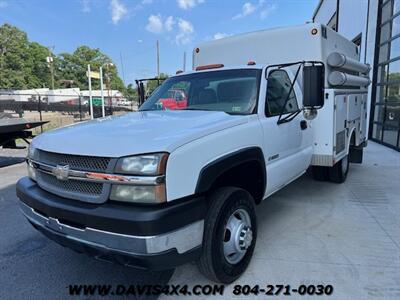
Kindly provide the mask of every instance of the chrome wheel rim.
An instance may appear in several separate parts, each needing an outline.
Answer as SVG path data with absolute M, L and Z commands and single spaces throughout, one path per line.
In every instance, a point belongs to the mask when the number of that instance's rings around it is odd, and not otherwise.
M 253 239 L 253 235 L 251 227 L 251 220 L 249 215 L 247 211 L 243 209 L 238 209 L 232 213 L 227 222 L 225 227 L 223 239 L 223 246 L 224 256 L 227 261 L 231 264 L 235 264 L 242 260 L 251 244 Z

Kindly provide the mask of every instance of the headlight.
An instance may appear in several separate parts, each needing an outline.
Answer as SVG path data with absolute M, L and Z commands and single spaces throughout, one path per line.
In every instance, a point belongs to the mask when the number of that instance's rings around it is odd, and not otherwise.
M 32 159 L 36 159 L 37 153 L 36 148 L 31 144 L 28 149 L 27 158 Z
M 32 163 L 29 160 L 27 163 L 27 169 L 29 178 L 33 180 L 34 181 L 36 181 L 36 172 L 35 168 L 34 168 Z
M 168 154 L 166 153 L 157 153 L 155 154 L 150 154 L 126 157 L 119 159 L 116 166 L 115 173 L 125 174 L 140 175 L 160 175 L 165 174 L 166 165 Z
M 37 153 L 36 149 L 31 144 L 28 149 L 27 158 L 28 159 L 27 164 L 27 169 L 29 178 L 35 181 L 36 181 L 36 171 L 31 161 L 28 160 L 31 159 L 36 159 Z
M 113 185 L 112 188 L 110 198 L 111 200 L 127 202 L 142 203 L 158 203 L 165 202 L 166 200 L 165 183 L 160 185 L 152 186 L 142 186 L 120 185 Z
M 154 153 L 120 158 L 117 162 L 114 172 L 118 174 L 125 174 L 141 176 L 154 176 L 165 175 L 168 156 L 168 153 Z M 139 203 L 161 203 L 166 201 L 166 194 L 165 181 L 157 183 L 156 185 L 122 185 L 114 184 L 111 189 L 110 200 Z

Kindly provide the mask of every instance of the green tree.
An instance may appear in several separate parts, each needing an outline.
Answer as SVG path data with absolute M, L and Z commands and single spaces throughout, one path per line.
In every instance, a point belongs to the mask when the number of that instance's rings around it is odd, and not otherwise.
M 131 82 L 127 87 L 124 95 L 128 100 L 133 101 L 137 101 L 138 99 L 137 89 Z
M 32 84 L 32 87 L 40 87 L 39 82 L 32 71 L 32 60 L 30 54 L 30 45 L 26 33 L 13 26 L 8 24 L 5 24 L 0 27 L 0 88 L 6 89 L 10 89 L 14 88 L 19 89 L 26 88 Z
M 161 84 L 164 80 L 168 78 L 168 75 L 164 73 L 160 73 L 159 80 L 159 82 L 157 80 L 153 80 L 147 81 L 146 86 L 146 94 L 150 95 L 158 86 L 159 85 L 158 83 L 160 83 Z
M 92 71 L 99 71 L 100 66 L 103 66 L 105 88 L 116 89 L 126 94 L 126 88 L 121 78 L 119 77 L 117 68 L 110 58 L 98 49 L 94 49 L 87 46 L 80 46 L 72 53 L 63 53 L 58 56 L 56 56 L 45 47 L 35 42 L 29 42 L 27 35 L 16 27 L 9 24 L 3 24 L 0 28 L 0 89 L 25 89 L 45 87 L 51 88 L 51 71 L 46 59 L 49 55 L 53 57 L 53 61 L 55 84 L 55 88 L 61 87 L 63 82 L 68 81 L 73 81 L 72 87 L 78 87 L 82 89 L 88 89 L 88 81 L 86 76 L 87 66 L 90 63 Z M 99 80 L 92 80 L 92 85 L 93 89 L 100 89 L 100 84 Z
M 86 74 L 88 63 L 91 67 L 91 71 L 98 72 L 100 67 L 103 66 L 104 83 L 106 84 L 106 88 L 115 89 L 125 92 L 125 87 L 122 79 L 118 76 L 118 72 L 116 66 L 108 56 L 104 54 L 98 49 L 94 49 L 87 46 L 79 46 L 72 54 L 66 53 L 60 54 L 57 68 L 58 78 L 61 80 L 73 80 L 75 85 L 82 89 L 88 89 L 88 80 Z M 92 80 L 92 89 L 100 89 L 100 80 Z
M 51 74 L 50 67 L 46 60 L 49 55 L 53 56 L 53 64 L 57 64 L 57 58 L 52 55 L 47 48 L 35 42 L 29 43 L 28 50 L 27 50 L 29 54 L 28 59 L 26 62 L 27 68 L 31 74 L 30 73 L 31 79 L 29 83 L 29 87 L 51 87 Z M 57 82 L 55 82 L 56 89 L 58 86 Z

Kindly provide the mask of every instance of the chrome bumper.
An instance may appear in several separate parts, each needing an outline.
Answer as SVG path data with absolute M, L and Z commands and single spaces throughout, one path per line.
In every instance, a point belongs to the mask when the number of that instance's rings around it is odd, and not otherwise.
M 80 228 L 65 224 L 60 220 L 50 217 L 45 216 L 41 214 L 25 204 L 20 202 L 21 211 L 30 222 L 46 231 L 55 232 L 63 235 L 68 239 L 87 245 L 127 254 L 136 255 L 156 254 L 167 251 L 175 248 L 180 255 L 197 247 L 201 246 L 202 242 L 204 226 L 204 220 L 197 221 L 174 231 L 154 236 L 135 236 L 109 232 L 87 227 Z

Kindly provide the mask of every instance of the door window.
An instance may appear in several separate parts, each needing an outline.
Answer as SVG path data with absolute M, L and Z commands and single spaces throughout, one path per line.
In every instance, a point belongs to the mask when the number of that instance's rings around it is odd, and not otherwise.
M 286 71 L 282 70 L 274 70 L 269 74 L 268 79 L 267 85 L 266 114 L 268 116 L 275 116 L 280 114 L 283 108 L 283 114 L 295 112 L 299 110 L 296 97 L 293 88 L 290 92 L 291 84 L 292 84 L 288 75 Z

